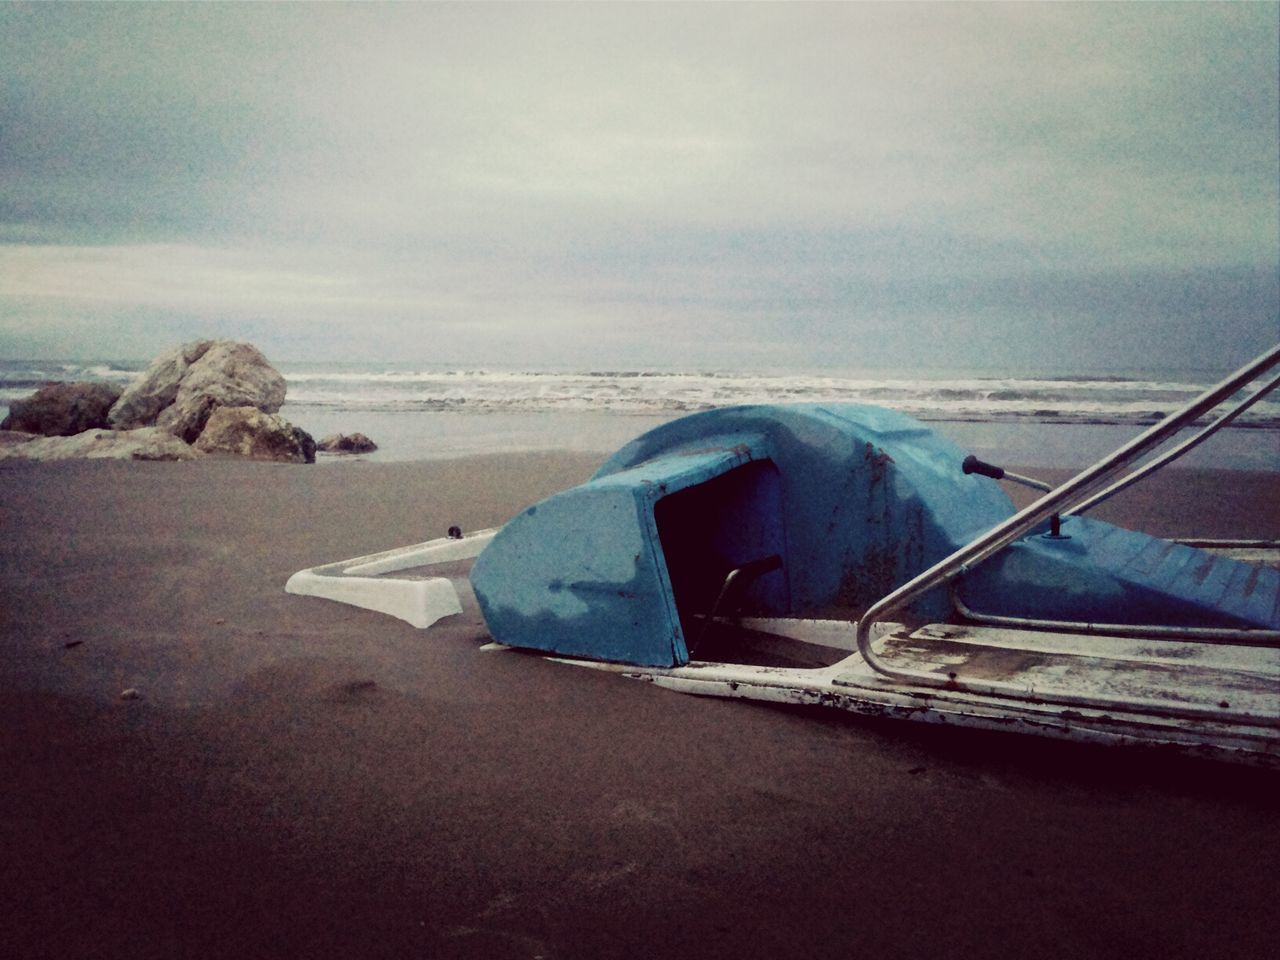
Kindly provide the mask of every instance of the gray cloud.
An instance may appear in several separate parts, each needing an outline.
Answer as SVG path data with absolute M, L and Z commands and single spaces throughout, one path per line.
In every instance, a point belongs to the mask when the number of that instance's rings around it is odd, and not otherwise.
M 1280 221 L 1276 4 L 1168 5 L 8 5 L 0 18 L 0 353 L 53 351 L 66 344 L 145 356 L 182 335 L 247 331 L 298 356 L 438 356 L 438 343 L 475 358 L 664 363 L 817 362 L 847 358 L 854 364 L 1045 362 L 1047 352 L 1085 365 L 1202 364 L 1228 364 L 1276 336 Z M 1194 347 L 1190 331 L 1203 321 L 1217 331 L 1209 348 Z

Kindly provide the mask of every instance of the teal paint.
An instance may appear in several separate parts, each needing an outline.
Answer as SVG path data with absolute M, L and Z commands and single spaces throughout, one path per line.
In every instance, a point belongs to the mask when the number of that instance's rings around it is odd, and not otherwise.
M 891 410 L 858 405 L 756 405 L 707 411 L 665 424 L 624 446 L 585 484 L 548 498 L 508 522 L 477 560 L 470 578 L 492 636 L 505 644 L 573 656 L 656 667 L 685 665 L 694 615 L 707 612 L 729 570 L 776 554 L 782 565 L 749 584 L 742 599 L 745 613 L 762 616 L 837 616 L 853 620 L 873 602 L 1013 514 L 1012 504 L 994 480 L 961 472 L 964 451 L 915 420 Z M 1032 534 L 965 576 L 961 599 L 982 613 L 1043 619 L 1198 626 L 1279 626 L 1280 575 L 1086 518 L 1068 518 L 1060 540 Z M 919 600 L 909 614 L 944 621 L 955 613 L 947 590 L 939 589 Z

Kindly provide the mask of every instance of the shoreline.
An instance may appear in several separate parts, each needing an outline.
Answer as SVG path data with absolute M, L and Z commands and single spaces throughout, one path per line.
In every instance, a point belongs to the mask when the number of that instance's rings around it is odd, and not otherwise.
M 599 454 L 602 459 L 642 433 L 677 418 L 677 414 L 665 415 L 614 412 L 506 413 L 383 413 L 340 411 L 323 412 L 286 405 L 281 414 L 316 437 L 358 431 L 372 438 L 381 449 L 366 458 L 371 462 L 421 462 L 483 454 L 568 451 Z M 928 425 L 963 449 L 991 462 L 1043 469 L 1073 468 L 1082 469 L 1142 432 L 1144 426 L 1065 422 L 1041 424 L 1011 419 L 971 421 L 928 421 Z M 1280 430 L 1234 429 L 1230 426 L 1172 465 L 1171 469 L 1222 467 L 1257 472 L 1280 472 Z
M 939 957 L 1219 956 L 1227 928 L 1234 957 L 1269 957 L 1280 930 L 1271 899 L 1280 881 L 1280 812 L 1275 775 L 1164 755 L 859 719 L 834 712 L 700 698 L 512 652 L 486 652 L 476 610 L 424 631 L 367 611 L 283 593 L 284 579 L 300 568 L 501 522 L 538 499 L 589 477 L 603 456 L 556 452 L 400 463 L 354 462 L 339 470 L 218 458 L 186 463 L 0 462 L 0 585 L 7 602 L 0 632 L 0 763 L 8 779 L 0 797 L 0 932 L 16 956 L 74 958 L 361 956 L 506 957 L 935 956 Z M 1267 474 L 1186 469 L 1156 476 L 1104 505 L 1096 515 L 1163 534 L 1280 537 L 1280 489 Z
M 379 450 L 362 456 L 375 462 L 414 462 L 516 452 L 553 452 L 557 450 L 609 454 L 644 432 L 684 416 L 720 406 L 703 404 L 654 410 L 600 407 L 538 409 L 536 398 L 532 409 L 506 401 L 455 402 L 443 399 L 441 409 L 286 402 L 279 415 L 317 440 L 336 434 L 362 433 L 378 444 Z M 1158 422 L 1160 417 L 1041 411 L 1044 416 L 996 411 L 974 415 L 925 409 L 911 416 L 964 449 L 990 462 L 1045 468 L 1084 468 Z M 1280 420 L 1233 422 L 1204 445 L 1172 465 L 1280 472 Z M 1178 436 L 1183 440 L 1198 428 L 1186 427 Z M 0 418 L 9 409 L 0 404 Z

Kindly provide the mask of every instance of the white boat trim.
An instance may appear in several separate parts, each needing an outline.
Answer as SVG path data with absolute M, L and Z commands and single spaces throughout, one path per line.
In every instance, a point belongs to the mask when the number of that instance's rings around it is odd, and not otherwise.
M 460 614 L 462 607 L 456 588 L 448 577 L 388 577 L 383 575 L 475 558 L 493 538 L 497 530 L 488 529 L 460 537 L 447 537 L 301 570 L 289 578 L 284 589 L 291 594 L 318 597 L 394 616 L 420 629 L 425 629 L 445 617 Z
M 1037 632 L 939 624 L 912 631 L 893 623 L 879 623 L 873 633 L 877 654 L 917 671 L 926 665 L 958 674 L 951 685 L 906 683 L 881 676 L 856 654 L 826 668 L 793 668 L 698 662 L 675 668 L 653 668 L 568 658 L 552 658 L 581 667 L 612 672 L 682 693 L 802 705 L 822 705 L 870 716 L 883 716 L 992 730 L 1019 730 L 1084 741 L 1159 744 L 1264 766 L 1280 766 L 1280 651 L 1274 649 L 1090 636 L 1053 636 Z M 834 632 L 850 633 L 853 625 L 837 621 L 773 621 L 780 634 L 826 646 Z M 965 679 L 966 666 L 988 658 L 989 653 L 1018 665 L 997 684 Z M 934 644 L 967 646 L 952 657 Z

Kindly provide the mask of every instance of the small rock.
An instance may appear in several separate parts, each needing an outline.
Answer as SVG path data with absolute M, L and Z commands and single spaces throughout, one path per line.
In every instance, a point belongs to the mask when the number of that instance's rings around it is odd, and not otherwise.
M 345 704 L 357 704 L 371 701 L 378 693 L 380 689 L 376 681 L 369 679 L 358 679 L 339 684 L 329 689 L 326 699 L 331 702 Z
M 140 692 L 135 688 L 127 688 L 119 694 L 121 700 L 139 700 L 142 696 Z
M 362 433 L 357 432 L 349 435 L 335 434 L 326 437 L 317 443 L 317 450 L 330 453 L 351 454 L 368 453 L 376 451 L 378 447 L 372 440 Z

